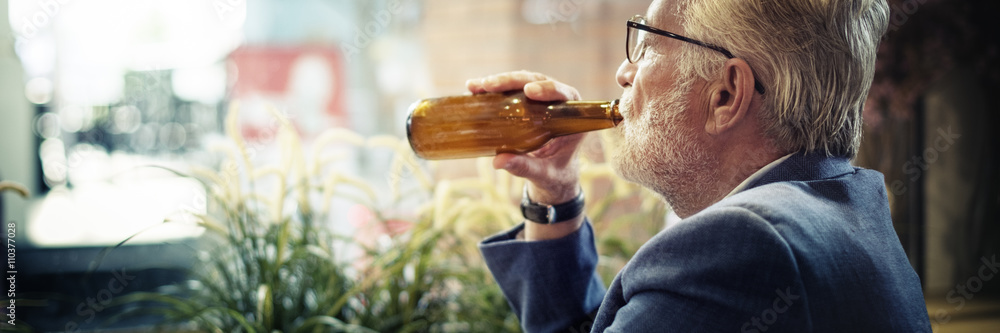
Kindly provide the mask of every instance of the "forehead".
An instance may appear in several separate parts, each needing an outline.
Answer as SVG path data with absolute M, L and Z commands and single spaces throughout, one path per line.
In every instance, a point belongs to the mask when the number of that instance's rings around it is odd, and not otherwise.
M 680 25 L 680 20 L 678 16 L 678 6 L 680 1 L 676 0 L 654 0 L 649 6 L 645 15 L 648 25 L 679 34 L 684 34 Z

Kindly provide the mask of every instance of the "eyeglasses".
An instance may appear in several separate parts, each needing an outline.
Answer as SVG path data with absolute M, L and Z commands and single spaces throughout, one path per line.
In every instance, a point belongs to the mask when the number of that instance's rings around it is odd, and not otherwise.
M 634 63 L 641 58 L 645 49 L 645 45 L 642 42 L 645 36 L 644 32 L 648 32 L 694 44 L 714 50 L 721 53 L 729 59 L 737 58 L 731 52 L 724 48 L 719 46 L 682 36 L 646 25 L 646 19 L 641 15 L 634 15 L 627 23 L 627 36 L 626 53 L 627 59 L 630 63 Z M 763 95 L 765 92 L 763 85 L 754 77 L 754 86 L 756 91 Z

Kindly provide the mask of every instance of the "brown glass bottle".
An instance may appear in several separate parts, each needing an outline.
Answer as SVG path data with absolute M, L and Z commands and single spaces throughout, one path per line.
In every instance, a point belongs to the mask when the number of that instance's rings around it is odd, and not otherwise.
M 411 147 L 419 157 L 432 160 L 465 158 L 495 155 L 499 153 L 525 153 L 538 149 L 553 138 L 566 135 L 610 128 L 615 126 L 623 119 L 618 110 L 618 101 L 590 101 L 544 102 L 529 100 L 519 91 L 502 93 L 489 93 L 466 96 L 443 97 L 422 100 L 412 104 L 407 124 L 407 134 Z

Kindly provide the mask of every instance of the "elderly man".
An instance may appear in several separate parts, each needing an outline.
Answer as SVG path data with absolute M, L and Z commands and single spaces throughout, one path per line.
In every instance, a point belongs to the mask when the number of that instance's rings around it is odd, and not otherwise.
M 529 155 L 497 155 L 493 166 L 528 180 L 522 207 L 527 221 L 514 229 L 485 240 L 480 246 L 489 266 L 526 331 L 685 332 L 931 332 L 918 277 L 909 264 L 892 226 L 881 173 L 850 166 L 861 139 L 861 110 L 874 74 L 877 45 L 888 24 L 889 10 L 884 0 L 655 0 L 645 14 L 628 20 L 627 57 L 617 72 L 624 121 L 615 129 L 620 145 L 612 160 L 619 174 L 658 193 L 684 220 L 661 232 L 640 249 L 606 290 L 594 271 L 597 259 L 591 226 L 583 214 L 575 152 L 583 136 L 561 137 Z M 474 93 L 523 90 L 529 98 L 547 101 L 579 99 L 575 89 L 537 73 L 513 72 L 468 81 L 468 89 Z

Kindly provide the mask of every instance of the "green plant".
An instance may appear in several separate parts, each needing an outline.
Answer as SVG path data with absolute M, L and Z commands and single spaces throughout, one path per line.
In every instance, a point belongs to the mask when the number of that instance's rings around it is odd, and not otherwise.
M 210 331 L 283 332 L 331 331 L 356 332 L 492 331 L 502 326 L 517 328 L 517 324 L 478 258 L 468 250 L 475 247 L 474 239 L 452 229 L 454 219 L 469 217 L 468 213 L 455 214 L 436 202 L 452 199 L 437 194 L 444 185 L 433 183 L 403 141 L 384 136 L 365 139 L 344 130 L 331 130 L 315 140 L 312 160 L 307 160 L 295 131 L 286 120 L 275 114 L 280 124 L 277 139 L 281 149 L 280 165 L 256 168 L 251 162 L 251 153 L 236 128 L 238 113 L 235 106 L 227 118 L 227 132 L 234 145 L 220 171 L 196 168 L 187 176 L 197 179 L 206 190 L 209 210 L 207 214 L 193 214 L 188 220 L 207 230 L 206 247 L 199 250 L 199 261 L 192 269 L 189 283 L 153 293 L 133 293 L 114 300 L 119 304 L 142 304 L 122 316 L 156 313 L 163 316 L 170 325 Z M 397 181 L 391 184 L 390 200 L 380 201 L 373 186 L 360 179 L 328 167 L 337 157 L 323 154 L 323 147 L 334 143 L 394 151 L 392 173 L 415 178 L 420 186 L 404 190 Z M 366 228 L 380 229 L 388 242 L 371 243 L 333 232 L 327 224 L 332 214 L 330 202 L 335 198 L 345 198 L 363 206 L 375 214 L 370 224 L 357 226 L 360 234 Z M 417 210 L 411 220 L 384 216 L 382 206 L 393 206 L 411 196 L 435 198 Z M 164 222 L 184 223 L 184 218 Z
M 194 223 L 208 231 L 207 248 L 198 250 L 200 260 L 191 271 L 192 282 L 155 293 L 134 293 L 115 300 L 119 303 L 154 303 L 158 306 L 142 306 L 125 314 L 158 313 L 170 323 L 207 331 L 286 332 L 330 331 L 335 332 L 475 332 L 518 331 L 518 323 L 483 262 L 476 245 L 484 237 L 515 225 L 521 218 L 515 204 L 524 182 L 490 167 L 488 159 L 459 163 L 476 163 L 477 175 L 464 178 L 436 177 L 446 167 L 437 162 L 418 162 L 406 143 L 390 135 L 365 138 L 344 130 L 330 130 L 315 139 L 308 159 L 291 124 L 275 113 L 280 125 L 277 135 L 281 153 L 279 165 L 254 167 L 247 144 L 237 131 L 238 108 L 234 106 L 228 114 L 226 132 L 235 145 L 228 150 L 220 171 L 194 168 L 191 176 L 203 184 L 208 198 L 208 213 L 192 215 Z M 584 158 L 582 180 L 590 202 L 588 213 L 598 230 L 598 244 L 603 254 L 600 272 L 608 283 L 623 263 L 662 225 L 664 209 L 653 196 L 615 177 L 607 165 Z M 393 153 L 388 198 L 380 198 L 374 185 L 329 166 L 339 157 L 324 154 L 325 146 L 344 143 L 369 150 L 387 150 Z M 327 224 L 332 214 L 330 202 L 337 198 L 350 200 L 372 213 L 370 223 L 361 223 L 355 236 L 335 234 Z M 624 200 L 642 204 L 642 210 L 625 214 L 614 210 Z M 405 201 L 416 198 L 422 202 L 407 214 L 399 212 Z M 379 241 L 367 241 L 356 236 L 370 232 L 374 229 Z M 182 219 L 165 222 L 181 223 Z

